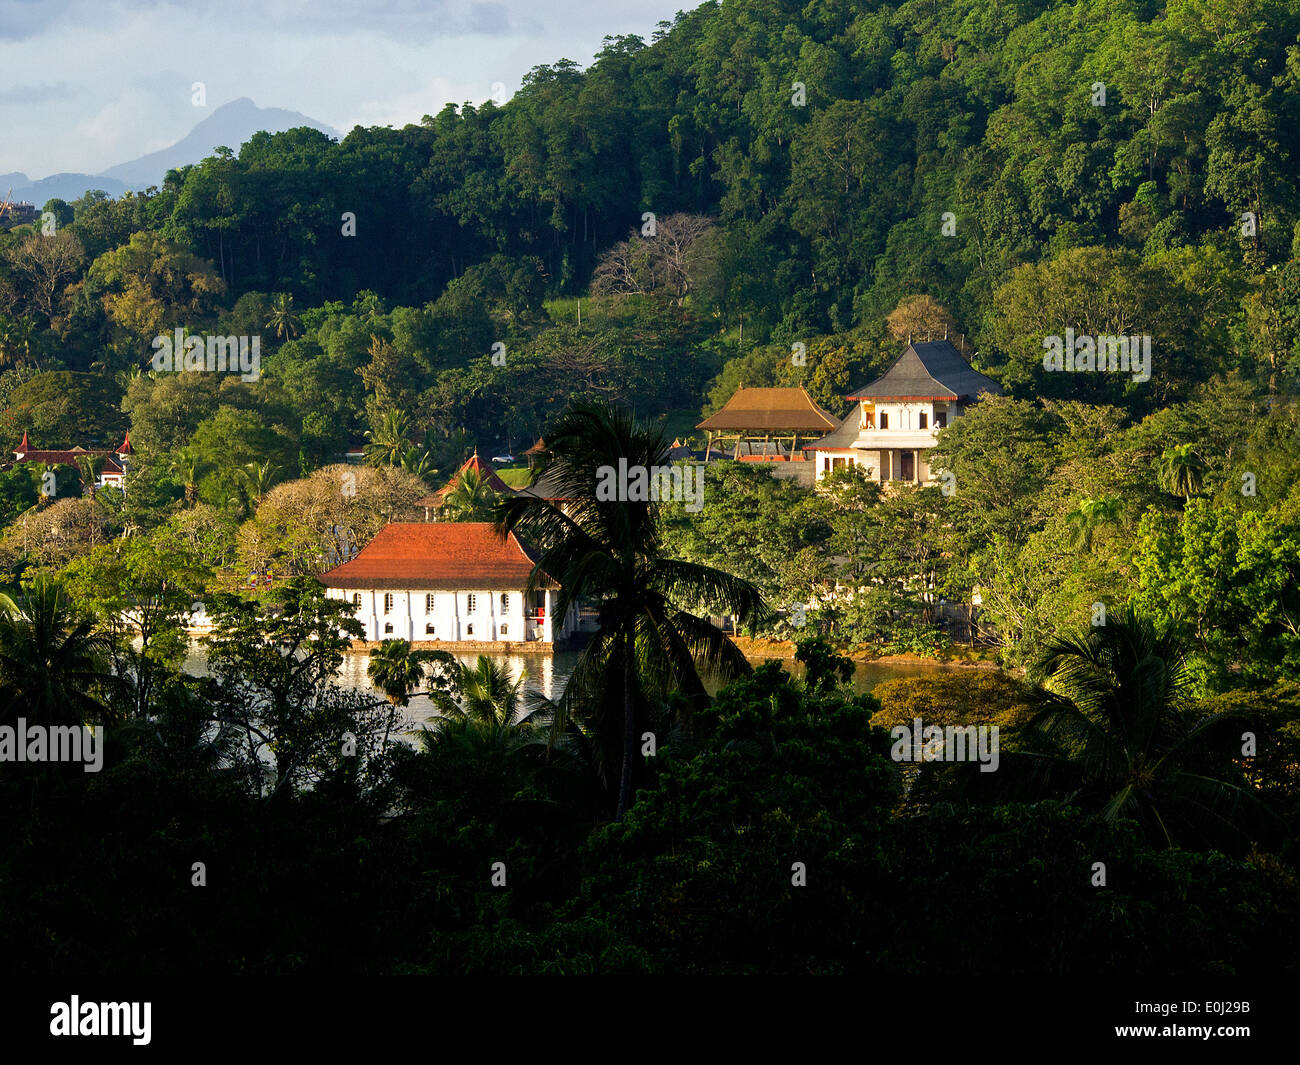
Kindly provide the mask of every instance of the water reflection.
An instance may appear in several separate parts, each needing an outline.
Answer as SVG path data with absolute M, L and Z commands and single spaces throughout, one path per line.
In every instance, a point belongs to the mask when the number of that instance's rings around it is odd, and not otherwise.
M 524 673 L 526 690 L 539 693 L 549 699 L 556 699 L 561 695 L 580 656 L 579 651 L 550 654 L 496 655 L 491 657 L 506 664 L 513 679 Z M 868 692 L 884 680 L 934 674 L 962 668 L 938 663 L 896 663 L 856 662 L 853 686 L 859 692 Z M 383 698 L 367 676 L 368 652 L 350 652 L 345 654 L 338 676 L 339 685 L 371 694 L 378 700 Z M 427 696 L 419 695 L 402 711 L 397 728 L 402 731 L 417 731 L 436 710 Z M 196 641 L 192 641 L 183 669 L 193 675 L 202 676 L 208 673 L 206 649 Z M 794 676 L 803 676 L 803 665 L 791 659 L 784 659 L 781 665 Z M 473 653 L 455 654 L 457 659 L 471 666 L 476 664 L 478 655 Z M 715 679 L 706 678 L 706 686 L 712 695 L 720 686 Z M 754 665 L 762 662 L 763 658 L 753 658 Z

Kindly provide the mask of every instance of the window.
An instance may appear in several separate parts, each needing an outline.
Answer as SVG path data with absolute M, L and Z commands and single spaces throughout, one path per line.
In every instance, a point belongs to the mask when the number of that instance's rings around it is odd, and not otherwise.
M 431 623 L 427 623 L 425 629 L 426 635 L 431 635 L 435 634 L 435 626 Z
M 502 624 L 500 627 L 500 635 L 504 637 L 507 634 L 508 628 L 506 624 Z
M 881 412 L 879 416 L 880 429 L 885 430 L 889 429 L 889 416 L 887 412 Z
M 505 593 L 500 595 L 500 606 L 503 613 L 509 611 L 509 595 Z
M 845 458 L 833 458 L 833 469 L 837 470 L 843 468 L 845 464 Z
M 361 606 L 361 597 L 360 593 L 354 593 L 352 597 L 352 602 L 354 606 Z
M 385 624 L 384 629 L 385 634 L 389 634 L 393 633 L 394 629 L 393 624 L 390 622 Z
M 474 627 L 472 623 L 471 623 L 466 626 L 466 636 L 473 636 L 474 632 Z
M 942 429 L 946 427 L 947 421 L 947 412 L 937 412 L 935 416 L 935 425 L 936 429 Z
M 467 594 L 467 612 L 472 614 L 476 612 L 477 598 L 475 594 Z
M 928 415 L 923 412 L 918 415 L 918 429 L 928 429 Z
M 386 593 L 384 596 L 384 613 L 387 614 L 392 612 L 394 601 L 394 596 L 390 593 Z M 385 631 L 391 631 L 391 626 L 390 628 Z
M 425 601 L 425 610 L 426 614 L 434 613 L 435 595 L 430 593 L 431 594 L 426 594 Z

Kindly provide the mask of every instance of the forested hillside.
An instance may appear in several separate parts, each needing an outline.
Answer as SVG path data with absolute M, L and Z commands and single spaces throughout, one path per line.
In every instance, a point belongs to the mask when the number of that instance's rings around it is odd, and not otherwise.
M 233 333 L 262 331 L 279 292 L 308 314 L 269 366 L 269 381 L 258 398 L 312 461 L 377 420 L 377 410 L 397 400 L 410 406 L 418 429 L 467 429 L 474 438 L 533 435 L 566 389 L 605 391 L 650 414 L 699 408 L 701 393 L 725 362 L 760 344 L 837 336 L 829 368 L 813 358 L 806 370 L 827 400 L 894 350 L 881 323 L 901 298 L 924 292 L 946 307 L 985 367 L 1016 388 L 1124 399 L 1119 384 L 1034 375 L 1042 327 L 1080 304 L 1098 313 L 1123 303 L 1126 318 L 1154 337 L 1160 373 L 1132 402 L 1141 406 L 1184 396 L 1197 383 L 1235 366 L 1274 376 L 1294 357 L 1300 272 L 1291 262 L 1296 212 L 1300 6 L 1293 2 L 1053 3 L 926 0 L 904 4 L 747 0 L 699 7 L 645 40 L 612 38 L 588 70 L 566 60 L 535 69 L 506 105 L 450 106 L 414 127 L 353 129 L 340 144 L 305 129 L 254 140 L 175 173 L 152 195 L 51 205 L 61 228 L 54 244 L 14 231 L 4 238 L 0 341 L 8 365 L 118 374 L 147 366 L 151 337 L 176 326 Z M 553 298 L 584 295 L 603 256 L 641 226 L 644 212 L 709 216 L 689 263 L 688 292 L 650 287 L 653 308 L 608 321 Z M 495 341 L 511 355 L 504 368 L 487 360 Z M 321 424 L 319 397 L 341 414 Z M 394 349 L 370 353 L 372 334 Z

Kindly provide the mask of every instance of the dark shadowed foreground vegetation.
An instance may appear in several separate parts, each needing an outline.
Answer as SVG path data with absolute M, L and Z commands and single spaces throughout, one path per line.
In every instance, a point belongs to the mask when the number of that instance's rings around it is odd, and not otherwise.
M 101 672 L 88 688 L 110 726 L 104 771 L 34 764 L 0 766 L 0 955 L 10 973 L 539 973 L 700 972 L 932 974 L 976 973 L 1173 974 L 1294 972 L 1300 923 L 1293 849 L 1300 694 L 1295 688 L 1202 703 L 1179 696 L 1180 649 L 1138 618 L 1120 620 L 1048 659 L 1050 689 L 982 674 L 891 682 L 878 699 L 842 687 L 841 662 L 820 640 L 801 647 L 808 675 L 797 682 L 772 662 L 729 684 L 708 707 L 674 696 L 655 701 L 657 753 L 639 760 L 641 787 L 621 821 L 611 819 L 618 799 L 597 773 L 600 721 L 577 708 L 557 737 L 546 709 L 526 715 L 518 685 L 485 659 L 473 668 L 434 658 L 406 671 L 391 649 L 376 671 L 400 700 L 418 676 L 448 713 L 415 747 L 382 742 L 394 702 L 369 703 L 332 685 L 336 606 L 301 582 L 274 607 L 223 608 L 218 633 L 223 668 L 204 681 L 164 671 L 155 678 L 147 716 L 135 710 L 130 692 Z M 105 653 L 52 587 L 33 588 L 0 619 L 0 674 L 4 718 L 58 714 L 27 683 L 36 675 L 51 693 L 84 681 Z M 1001 769 L 985 777 L 972 765 L 927 764 L 907 777 L 893 759 L 886 725 L 937 705 L 982 708 L 959 719 L 1004 726 Z M 1241 730 L 1258 734 L 1258 757 L 1240 758 Z M 205 863 L 206 887 L 192 886 L 193 862 Z M 338 741 L 345 732 L 357 738 L 353 756 Z M 298 646 L 297 670 L 279 652 Z

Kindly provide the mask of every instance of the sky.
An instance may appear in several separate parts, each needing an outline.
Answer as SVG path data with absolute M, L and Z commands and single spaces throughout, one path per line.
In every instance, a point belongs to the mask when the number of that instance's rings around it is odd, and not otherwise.
M 484 101 L 499 82 L 508 97 L 531 67 L 569 57 L 586 67 L 606 35 L 637 33 L 649 41 L 658 22 L 696 5 L 690 0 L 177 0 L 0 0 L 0 173 L 20 171 L 35 179 L 66 171 L 94 174 L 176 142 L 221 104 L 248 96 L 259 106 L 298 111 L 345 133 L 356 125 L 402 126 L 439 111 L 447 102 Z M 204 82 L 207 107 L 193 106 L 192 83 Z

